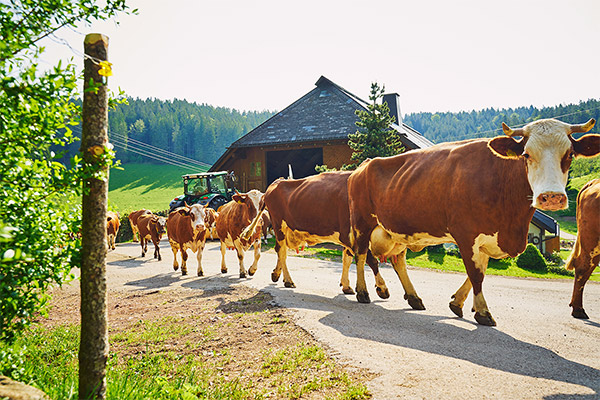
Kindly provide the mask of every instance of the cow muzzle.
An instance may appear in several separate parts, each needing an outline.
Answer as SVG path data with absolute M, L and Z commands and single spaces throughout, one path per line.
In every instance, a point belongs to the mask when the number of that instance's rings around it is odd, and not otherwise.
M 544 210 L 551 211 L 555 211 L 565 209 L 568 207 L 568 197 L 563 193 L 547 192 L 541 194 L 537 197 L 535 207 Z

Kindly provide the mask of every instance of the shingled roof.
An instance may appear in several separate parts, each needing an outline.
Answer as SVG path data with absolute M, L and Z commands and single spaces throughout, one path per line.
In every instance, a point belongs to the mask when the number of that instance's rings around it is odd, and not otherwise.
M 261 146 L 268 146 L 332 140 L 347 140 L 349 134 L 357 132 L 356 123 L 358 119 L 355 113 L 357 109 L 367 110 L 368 103 L 321 75 L 316 83 L 316 87 L 305 95 L 233 143 L 230 148 L 239 148 Z M 411 149 L 428 147 L 434 144 L 413 129 L 404 124 L 398 125 L 393 123 L 392 127 L 401 133 L 403 143 Z

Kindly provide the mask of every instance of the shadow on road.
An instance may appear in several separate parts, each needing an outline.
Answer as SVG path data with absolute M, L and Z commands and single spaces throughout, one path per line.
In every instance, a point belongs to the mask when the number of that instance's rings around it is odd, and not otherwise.
M 427 315 L 408 308 L 404 310 L 389 310 L 375 304 L 361 304 L 351 301 L 341 294 L 333 298 L 296 292 L 295 296 L 302 308 L 330 312 L 318 321 L 348 337 L 364 339 L 463 360 L 482 366 L 515 374 L 585 386 L 596 392 L 592 395 L 557 394 L 547 398 L 552 400 L 571 399 L 597 399 L 600 392 L 600 370 L 565 359 L 556 353 L 541 346 L 521 341 L 495 328 L 486 327 L 466 320 L 460 322 L 471 324 L 473 329 L 467 329 L 448 323 L 459 318 L 453 317 Z M 271 285 L 267 290 L 277 298 L 284 298 L 289 295 L 286 289 Z

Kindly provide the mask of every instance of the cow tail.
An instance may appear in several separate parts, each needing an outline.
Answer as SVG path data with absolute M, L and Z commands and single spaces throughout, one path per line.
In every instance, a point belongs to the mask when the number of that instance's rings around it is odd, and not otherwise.
M 264 196 L 262 200 L 261 198 L 261 203 L 258 211 L 257 214 L 249 226 L 245 228 L 242 232 L 240 236 L 242 240 L 248 240 L 254 235 L 254 231 L 259 220 L 261 219 L 263 211 L 266 209 L 266 204 L 264 201 Z

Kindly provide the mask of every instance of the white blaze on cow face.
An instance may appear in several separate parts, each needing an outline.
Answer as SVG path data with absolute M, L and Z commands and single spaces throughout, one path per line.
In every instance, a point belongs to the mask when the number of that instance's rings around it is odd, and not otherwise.
M 193 232 L 196 233 L 201 231 L 205 229 L 205 224 L 206 212 L 204 207 L 198 204 L 190 205 L 189 212 Z
M 568 167 L 564 172 L 561 165 L 564 157 L 571 157 L 572 147 L 569 137 L 570 131 L 570 125 L 556 120 L 540 120 L 524 126 L 524 134 L 528 139 L 525 145 L 523 155 L 526 159 L 528 180 L 533 192 L 533 207 L 553 211 L 568 208 L 567 196 L 565 189 L 568 177 Z
M 488 147 L 498 156 L 505 158 L 522 158 L 526 161 L 528 182 L 533 193 L 532 199 L 532 206 L 540 209 L 553 211 L 568 208 L 568 201 L 565 189 L 568 171 L 572 158 L 576 153 L 589 157 L 597 155 L 598 135 L 592 135 L 576 140 L 570 137 L 571 134 L 579 132 L 588 132 L 595 124 L 594 118 L 582 125 L 570 125 L 554 119 L 545 119 L 529 123 L 525 127 L 513 130 L 504 123 L 502 125 L 504 133 L 511 138 L 497 137 L 488 142 Z M 523 136 L 522 140 L 518 141 L 514 140 L 514 136 Z
M 263 193 L 258 190 L 254 189 L 247 192 L 247 196 L 248 198 L 252 203 L 257 214 L 259 209 L 260 201 L 263 195 Z

